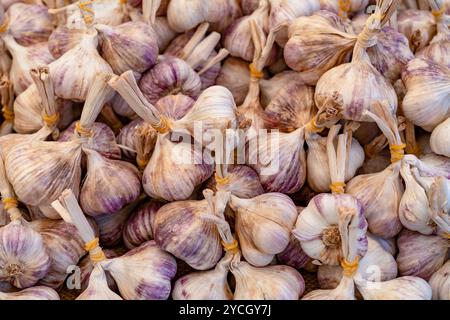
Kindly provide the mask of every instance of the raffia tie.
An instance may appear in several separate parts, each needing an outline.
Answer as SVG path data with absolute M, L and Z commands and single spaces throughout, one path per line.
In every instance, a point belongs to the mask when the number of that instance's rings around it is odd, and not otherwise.
M 88 7 L 94 2 L 92 0 L 91 1 L 87 1 L 81 2 L 78 4 L 79 8 L 83 11 L 83 16 L 84 20 L 87 25 L 91 25 L 93 22 L 94 18 L 94 14 L 95 14 L 92 8 Z
M 346 276 L 350 277 L 354 275 L 357 271 L 359 266 L 359 261 L 360 259 L 358 255 L 353 262 L 348 262 L 344 257 L 341 261 L 341 266 L 343 269 L 343 274 Z
M 158 124 L 154 125 L 153 126 L 153 127 L 158 133 L 163 134 L 164 134 L 170 131 L 171 129 L 171 120 L 164 116 L 162 116 L 160 117 L 160 121 Z
M 317 127 L 316 120 L 317 122 L 317 116 L 316 116 L 306 125 L 306 129 L 310 132 L 315 133 L 319 133 L 323 131 L 324 130 L 323 126 L 322 128 Z
M 351 0 L 339 0 L 338 4 L 339 8 L 339 16 L 342 18 L 347 18 L 348 16 L 348 12 L 350 11 L 351 5 Z
M 235 239 L 233 243 L 227 243 L 223 241 L 222 240 L 222 245 L 224 249 L 226 252 L 237 253 L 239 245 L 237 240 Z
M 344 194 L 345 192 L 346 183 L 344 182 L 335 182 L 330 185 L 331 192 L 334 194 Z
M 103 251 L 99 245 L 99 238 L 95 238 L 89 242 L 88 241 L 85 245 L 85 250 L 89 252 L 90 257 L 91 261 L 95 263 L 98 262 L 102 261 L 106 259 L 106 257 Z
M 249 69 L 251 78 L 258 79 L 260 79 L 264 77 L 264 73 L 256 68 L 252 62 L 249 66 Z
M 14 198 L 6 197 L 2 199 L 2 202 L 5 210 L 7 211 L 13 208 L 17 208 L 18 204 L 18 202 L 16 198 Z
M 9 19 L 5 17 L 4 21 L 3 22 L 0 26 L 0 33 L 4 33 L 8 30 L 9 26 Z
M 443 235 L 443 237 L 450 240 L 450 233 L 446 232 L 444 232 Z
M 409 150 L 408 154 L 411 154 L 417 156 L 417 157 L 421 155 L 422 153 L 420 146 L 417 144 L 416 144 L 410 149 L 412 150 Z
M 50 115 L 44 114 L 42 118 L 46 125 L 51 128 L 51 127 L 55 126 L 58 121 L 59 121 L 60 117 L 59 113 L 54 113 L 56 114 Z
M 94 133 L 93 130 L 85 128 L 79 123 L 81 122 L 77 122 L 75 126 L 76 131 L 80 136 L 85 137 L 92 137 Z
M 384 16 L 380 14 L 372 14 L 368 19 L 366 22 L 364 29 L 362 31 L 358 36 L 357 41 L 357 45 L 362 48 L 368 48 L 376 44 L 376 40 L 375 35 L 376 35 L 378 31 L 370 29 L 369 26 L 376 20 L 380 21 L 382 20 Z
M 128 0 L 120 0 L 120 4 L 122 5 L 126 5 Z
M 436 21 L 441 21 L 441 20 L 445 13 L 445 7 L 443 6 L 440 8 L 442 9 L 436 10 L 431 11 L 432 15 L 435 17 Z
M 230 181 L 229 176 L 223 178 L 219 176 L 216 174 L 215 173 L 215 178 L 217 186 L 221 186 L 228 185 Z
M 2 108 L 3 118 L 6 120 L 4 121 L 13 122 L 14 118 L 14 113 L 7 108 L 5 107 Z
M 148 160 L 143 159 L 139 158 L 136 159 L 136 160 L 138 167 L 141 170 L 139 171 L 143 171 L 147 165 L 148 164 Z
M 405 152 L 406 144 L 399 144 L 397 145 L 391 145 L 389 146 L 391 155 L 391 163 L 396 163 L 404 158 Z

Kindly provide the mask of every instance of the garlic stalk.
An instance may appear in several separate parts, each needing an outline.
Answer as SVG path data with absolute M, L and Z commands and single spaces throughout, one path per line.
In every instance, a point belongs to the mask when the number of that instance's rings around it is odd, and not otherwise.
M 0 80 L 0 105 L 2 106 L 2 110 L 3 121 L 0 126 L 0 136 L 3 136 L 12 133 L 13 129 L 14 117 L 13 102 L 14 104 L 14 93 L 12 84 L 6 75 L 3 75 Z
M 98 240 L 80 208 L 74 195 L 71 190 L 65 190 L 59 199 L 51 204 L 61 215 L 66 220 L 76 226 L 85 243 L 85 249 L 88 251 L 92 261 L 100 268 L 97 281 L 90 281 L 88 288 L 85 291 L 86 298 L 91 299 L 118 298 L 118 295 L 112 295 L 105 278 L 101 271 L 105 270 L 109 272 L 116 282 L 121 295 L 124 299 L 131 300 L 142 300 L 167 299 L 170 293 L 171 286 L 170 281 L 175 275 L 176 271 L 176 263 L 174 258 L 167 253 L 159 249 L 153 241 L 147 242 L 139 247 L 132 250 L 120 257 L 111 259 L 106 259 L 105 255 L 100 246 Z
M 38 43 L 26 47 L 18 44 L 12 35 L 8 34 L 2 37 L 6 47 L 13 58 L 11 67 L 9 77 L 13 85 L 15 94 L 18 95 L 26 90 L 33 82 L 33 81 L 29 72 L 32 69 L 41 65 L 46 65 L 50 63 L 54 60 L 48 50 L 46 43 Z
M 376 122 L 389 142 L 391 154 L 391 165 L 381 172 L 372 174 L 361 175 L 354 178 L 347 184 L 347 192 L 361 201 L 365 209 L 365 215 L 369 225 L 369 230 L 374 234 L 386 238 L 390 238 L 396 235 L 402 228 L 398 213 L 399 204 L 404 191 L 399 174 L 401 166 L 401 161 L 404 156 L 404 150 L 406 146 L 402 141 L 399 133 L 397 120 L 392 115 L 384 101 L 384 106 L 379 103 L 375 103 L 372 107 L 373 113 L 369 111 L 364 111 L 364 115 L 371 118 Z
M 54 290 L 50 288 L 43 286 L 36 286 L 32 287 L 16 292 L 8 293 L 0 292 L 0 300 L 60 300 L 58 293 Z

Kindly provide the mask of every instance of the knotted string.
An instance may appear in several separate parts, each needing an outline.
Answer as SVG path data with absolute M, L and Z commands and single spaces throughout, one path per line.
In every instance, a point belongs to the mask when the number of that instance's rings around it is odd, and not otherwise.
M 94 238 L 94 239 L 90 241 L 85 244 L 85 250 L 89 252 L 90 258 L 92 262 L 98 262 L 102 261 L 106 259 L 106 257 L 102 249 L 100 248 L 99 243 L 99 238 Z

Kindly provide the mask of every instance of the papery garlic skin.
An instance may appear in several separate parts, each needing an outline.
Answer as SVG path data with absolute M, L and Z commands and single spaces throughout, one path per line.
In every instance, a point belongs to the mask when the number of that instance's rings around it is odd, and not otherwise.
M 443 265 L 447 258 L 449 245 L 447 240 L 439 236 L 433 235 L 423 235 L 419 233 L 413 232 L 406 229 L 402 231 L 397 240 L 399 252 L 397 256 L 397 262 L 399 270 L 399 274 L 403 276 L 413 276 L 420 277 L 427 280 Z
M 19 199 L 23 202 L 29 205 L 50 205 L 50 203 L 59 197 L 64 190 L 70 188 L 75 191 L 79 190 L 81 175 L 80 160 L 81 162 L 81 149 L 79 141 L 61 142 L 32 141 L 18 144 L 9 151 L 5 158 L 5 167 L 7 176 Z
M 104 214 L 93 217 L 99 229 L 99 238 L 102 246 L 112 248 L 116 247 L 121 244 L 123 230 L 130 213 L 137 204 L 133 202 L 123 207 L 121 210 L 112 214 Z
M 46 43 L 38 43 L 25 47 L 18 44 L 10 34 L 3 37 L 6 47 L 13 58 L 9 76 L 14 88 L 15 95 L 18 95 L 26 90 L 29 86 L 33 84 L 33 81 L 29 72 L 30 70 L 39 66 L 46 65 L 50 63 L 54 60 L 48 50 Z
M 9 293 L 0 292 L 0 300 L 56 300 L 60 300 L 58 293 L 54 290 L 50 288 L 43 286 L 34 286 L 36 287 L 31 287 L 17 292 Z
M 438 33 L 432 40 L 428 46 L 416 53 L 416 58 L 421 58 L 432 61 L 436 63 L 450 68 L 450 58 L 448 58 L 450 51 L 450 31 L 445 24 L 442 31 L 438 27 Z
M 148 241 L 140 246 L 131 250 L 122 256 L 111 260 L 107 260 L 104 264 L 105 270 L 109 271 L 116 282 L 122 297 L 127 300 L 164 300 L 168 299 L 171 289 L 171 281 L 176 274 L 177 266 L 175 259 L 168 253 L 158 248 L 154 241 Z
M 41 42 L 46 42 L 53 29 L 52 21 L 47 8 L 42 5 L 34 4 L 16 3 L 8 8 L 6 15 L 7 19 L 9 19 L 9 27 L 8 29 L 10 33 L 16 40 L 21 45 L 27 46 Z
M 220 236 L 214 223 L 204 220 L 201 215 L 207 213 L 209 209 L 206 199 L 197 201 L 191 200 L 173 202 L 165 205 L 158 210 L 153 225 L 154 238 L 157 244 L 164 250 L 171 253 L 176 257 L 184 261 L 197 270 L 206 270 L 211 268 L 216 265 L 223 253 Z
M 300 241 L 302 248 L 310 257 L 319 261 L 323 264 L 332 265 L 339 265 L 342 256 L 341 237 L 338 229 L 339 215 L 339 208 L 345 208 L 355 210 L 359 222 L 358 227 L 357 255 L 361 257 L 366 253 L 368 246 L 368 241 L 366 236 L 367 222 L 364 216 L 364 210 L 362 204 L 352 196 L 348 194 L 341 194 L 339 195 L 322 193 L 313 198 L 305 209 L 299 214 L 293 233 L 296 238 Z
M 431 278 L 430 277 L 429 283 L 432 289 L 433 295 L 433 300 L 450 300 L 450 260 L 448 260 L 439 270 L 435 272 Z
M 301 300 L 356 300 L 355 295 L 354 282 L 352 278 L 348 277 L 344 277 L 336 288 L 331 290 L 320 290 L 322 289 L 312 291 L 305 295 Z
M 332 96 L 334 92 L 338 92 L 342 99 L 343 116 L 345 120 L 364 121 L 372 122 L 372 119 L 363 115 L 364 110 L 372 111 L 372 104 L 377 101 L 382 101 L 386 100 L 392 114 L 396 113 L 397 105 L 397 96 L 391 84 L 372 65 L 367 55 L 364 52 L 362 59 L 355 59 L 350 63 L 342 64 L 326 72 L 319 80 L 316 87 L 315 98 L 316 104 L 319 109 L 322 106 L 326 98 Z
M 101 266 L 97 264 L 92 271 L 90 275 L 88 287 L 75 299 L 78 300 L 124 300 L 120 296 L 113 292 L 108 286 L 105 272 Z
M 299 241 L 292 235 L 291 236 L 290 241 L 288 245 L 285 250 L 280 253 L 276 256 L 278 261 L 282 264 L 292 267 L 296 269 L 300 269 L 306 266 L 306 265 L 310 260 L 309 256 L 304 252 Z
M 137 199 L 141 191 L 140 174 L 137 168 L 128 162 L 103 158 L 99 153 L 93 150 L 83 149 L 87 156 L 87 173 L 82 186 L 80 194 L 80 204 L 85 214 L 95 216 L 106 214 L 113 214 L 122 209 L 125 205 L 130 203 Z
M 188 142 L 175 143 L 170 140 L 170 136 L 167 134 L 158 137 L 153 154 L 143 173 L 142 181 L 143 187 L 146 193 L 153 198 L 167 201 L 184 200 L 188 198 L 194 191 L 196 187 L 208 179 L 213 174 L 213 167 L 211 163 L 203 158 L 203 154 Z M 177 175 L 172 174 L 176 169 Z
M 408 38 L 411 48 L 413 52 L 419 51 L 428 45 L 430 41 L 436 33 L 436 26 L 435 19 L 430 11 L 409 9 L 407 10 L 399 11 L 397 22 L 398 24 L 398 30 Z
M 157 42 L 160 53 L 164 51 L 167 47 L 169 45 L 170 41 L 174 39 L 177 34 L 170 26 L 167 17 L 156 17 L 155 24 L 153 24 L 153 29 L 157 36 Z
M 80 269 L 81 274 L 80 275 L 80 280 L 81 290 L 86 290 L 89 284 L 91 274 L 96 267 L 97 264 L 92 261 L 89 255 L 87 255 L 81 259 L 78 265 Z M 114 292 L 118 292 L 117 286 L 114 280 L 111 276 L 108 271 L 105 271 L 106 280 L 109 288 Z M 121 256 L 113 250 L 105 249 L 107 250 L 103 250 L 106 258 L 111 259 Z
M 98 40 L 97 33 L 94 29 L 85 34 L 78 44 L 49 65 L 55 92 L 55 95 L 61 98 L 80 102 L 85 101 L 89 89 L 94 80 L 95 76 L 99 73 L 104 73 L 108 74 L 113 73 L 112 69 L 109 65 L 99 54 L 97 50 Z
M 131 160 L 136 158 L 136 153 L 131 150 L 137 151 L 135 145 L 136 141 L 135 134 L 137 133 L 137 129 L 141 127 L 144 123 L 143 119 L 138 118 L 138 119 L 133 120 L 124 126 L 120 131 L 116 139 L 118 144 L 126 147 L 132 150 L 122 149 L 122 154 L 127 160 Z
M 400 163 L 397 163 L 390 166 L 383 171 L 378 173 L 362 175 L 357 176 L 348 182 L 346 189 L 347 193 L 351 194 L 361 202 L 364 208 L 365 216 L 367 218 L 369 229 L 373 234 L 386 238 L 391 238 L 398 234 L 402 228 L 398 213 L 399 204 L 404 191 L 403 186 L 399 177 Z
M 450 116 L 445 121 L 440 124 L 434 129 L 430 139 L 430 144 L 432 151 L 437 154 L 445 156 L 450 158 Z
M 188 274 L 178 279 L 174 285 L 172 293 L 172 298 L 175 300 L 233 300 L 233 294 L 228 284 L 227 277 L 229 269 L 230 256 L 225 255 L 225 257 L 216 265 L 214 269 L 208 271 L 196 272 Z
M 234 57 L 228 57 L 224 62 L 221 69 L 219 74 L 216 80 L 216 84 L 223 86 L 230 90 L 237 105 L 241 105 L 244 101 L 248 93 L 249 89 L 250 78 L 249 67 L 249 63 L 241 59 Z
M 409 62 L 403 73 L 402 78 L 407 90 L 402 104 L 402 108 L 405 115 L 411 122 L 427 131 L 431 131 L 450 116 L 450 101 L 449 97 L 450 79 L 450 70 L 444 66 L 439 65 L 430 61 L 421 59 L 415 59 Z
M 147 24 L 143 22 L 127 22 L 113 28 L 106 25 L 94 25 L 99 32 L 99 36 L 101 45 L 101 52 L 102 56 L 110 65 L 115 74 L 120 74 L 131 69 L 135 72 L 142 73 L 151 68 L 156 62 L 158 54 L 158 49 L 156 40 L 156 36 L 151 27 Z
M 320 0 L 321 8 L 323 10 L 327 10 L 336 13 L 338 13 L 339 9 L 339 1 L 337 0 Z M 358 12 L 363 10 L 366 8 L 370 1 L 368 0 L 352 0 L 350 4 L 349 12 Z
M 130 249 L 136 247 L 145 242 L 153 239 L 154 235 L 153 226 L 157 211 L 160 209 L 163 203 L 151 200 L 144 203 L 134 210 L 128 219 L 124 227 L 123 232 L 123 240 L 126 247 Z
M 432 292 L 431 288 L 425 280 L 417 277 L 406 276 L 383 282 L 375 282 L 357 281 L 357 288 L 365 300 L 431 300 Z
M 89 32 L 84 28 L 74 28 L 67 26 L 62 25 L 56 28 L 50 35 L 48 39 L 48 47 L 50 52 L 55 59 L 60 57 L 68 51 L 78 45 L 86 35 Z
M 303 277 L 294 269 L 290 267 L 278 265 L 259 268 L 253 266 L 243 261 L 234 266 L 230 269 L 236 280 L 236 286 L 234 294 L 234 300 L 298 300 L 303 293 L 305 288 Z
M 242 199 L 232 196 L 230 200 L 230 206 L 235 211 L 236 217 L 236 224 L 235 228 L 238 235 L 243 256 L 250 263 L 255 266 L 264 266 L 269 264 L 273 259 L 275 255 L 285 250 L 289 243 L 290 239 L 290 232 L 294 224 L 297 217 L 297 210 L 291 199 L 286 195 L 279 193 L 267 193 L 251 199 Z
M 27 288 L 34 285 L 50 271 L 51 260 L 46 249 L 41 235 L 27 226 L 20 220 L 16 220 L 1 228 L 0 229 L 0 239 L 2 239 L 2 243 L 0 243 L 0 281 L 7 281 L 19 288 Z

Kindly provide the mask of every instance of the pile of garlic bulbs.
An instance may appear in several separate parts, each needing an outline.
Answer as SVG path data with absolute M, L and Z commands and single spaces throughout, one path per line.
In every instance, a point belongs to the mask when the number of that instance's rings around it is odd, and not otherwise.
M 0 300 L 65 300 L 68 291 L 78 300 L 263 300 L 411 300 L 450 300 L 450 17 L 449 0 L 359 0 L 64 0 L 0 0 L 0 234 Z M 312 288 L 303 276 L 316 277 L 318 285 Z

